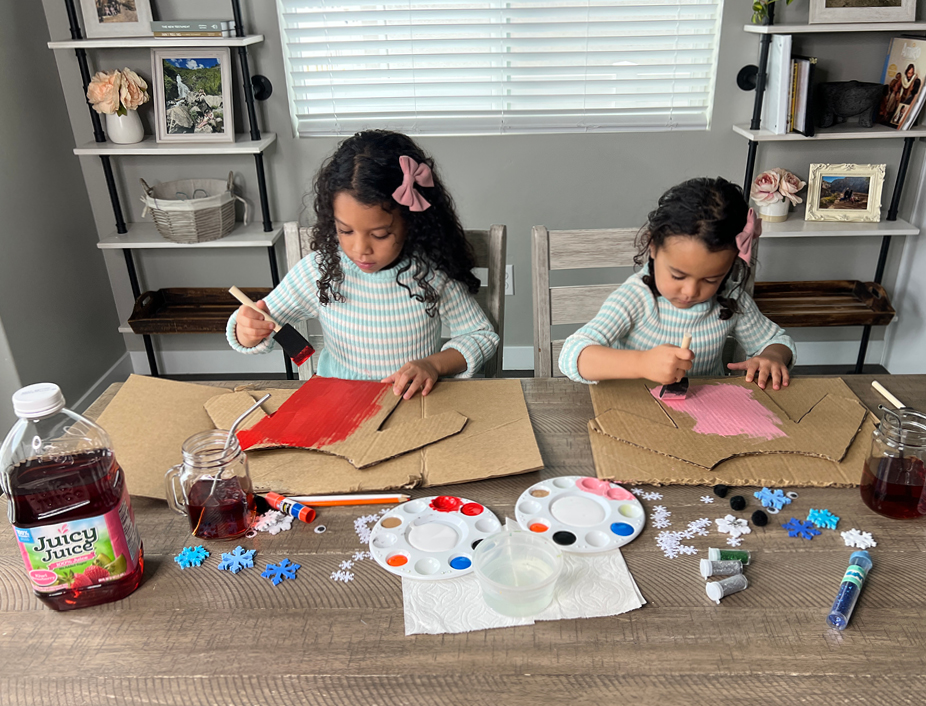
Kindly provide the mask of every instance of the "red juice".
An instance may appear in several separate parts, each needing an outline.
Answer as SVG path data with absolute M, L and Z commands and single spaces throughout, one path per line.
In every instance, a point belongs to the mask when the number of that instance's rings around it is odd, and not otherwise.
M 87 607 L 123 598 L 133 592 L 140 584 L 143 572 L 143 548 L 135 528 L 133 514 L 122 471 L 109 448 L 54 456 L 28 459 L 9 469 L 7 490 L 10 496 L 10 518 L 17 536 L 36 596 L 51 608 L 61 611 Z
M 895 458 L 882 457 L 872 458 L 864 465 L 860 488 L 861 497 L 868 507 L 881 514 L 892 518 L 905 519 L 913 519 L 926 514 L 926 497 L 923 493 L 926 480 L 926 469 L 919 458 L 911 457 Z
M 250 487 L 242 488 L 240 476 L 216 480 L 206 478 L 198 480 L 191 486 L 186 507 L 192 533 L 201 539 L 222 539 L 238 537 L 247 532 L 256 513 L 256 507 L 253 494 Z

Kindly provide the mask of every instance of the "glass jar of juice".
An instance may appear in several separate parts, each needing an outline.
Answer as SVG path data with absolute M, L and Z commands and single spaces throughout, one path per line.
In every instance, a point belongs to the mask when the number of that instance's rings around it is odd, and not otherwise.
M 893 518 L 910 519 L 926 515 L 926 496 L 923 491 L 926 480 L 926 415 L 911 408 L 902 408 L 896 411 L 882 407 L 883 415 L 879 425 L 872 434 L 871 452 L 863 470 L 860 486 L 861 497 L 867 506 L 881 514 Z
M 55 610 L 70 610 L 121 599 L 134 591 L 140 583 L 143 570 L 143 548 L 138 535 L 122 469 L 116 461 L 108 435 L 97 424 L 68 409 L 58 385 L 41 383 L 20 389 L 13 396 L 14 411 L 19 418 L 0 447 L 0 486 L 8 496 L 8 511 L 36 597 Z

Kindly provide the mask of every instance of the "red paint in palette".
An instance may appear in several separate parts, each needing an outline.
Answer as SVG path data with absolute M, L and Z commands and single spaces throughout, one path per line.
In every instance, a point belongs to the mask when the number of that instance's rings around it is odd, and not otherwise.
M 392 388 L 392 384 L 373 381 L 357 381 L 315 376 L 306 382 L 271 416 L 265 418 L 249 429 L 239 431 L 237 435 L 241 448 L 246 450 L 260 443 L 270 443 L 293 447 L 318 448 L 330 445 L 347 439 L 365 422 L 377 414 L 381 409 L 380 399 Z
M 433 499 L 430 504 L 431 508 L 439 512 L 455 512 L 464 504 L 460 498 L 452 496 L 438 496 Z

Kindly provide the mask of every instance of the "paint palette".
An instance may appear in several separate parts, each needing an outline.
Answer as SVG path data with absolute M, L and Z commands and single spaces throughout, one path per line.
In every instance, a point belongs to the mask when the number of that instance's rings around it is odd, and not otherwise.
M 473 550 L 484 538 L 500 530 L 502 525 L 494 514 L 482 505 L 470 500 L 453 496 L 436 496 L 416 499 L 402 504 L 381 517 L 371 531 L 369 546 L 373 559 L 388 571 L 402 577 L 430 580 L 453 578 L 471 573 Z
M 645 525 L 645 512 L 639 500 L 622 486 L 592 477 L 578 476 L 563 476 L 536 483 L 525 491 L 519 498 L 516 505 L 516 518 L 522 528 L 547 537 L 567 552 L 584 553 L 602 552 L 625 545 L 637 537 Z

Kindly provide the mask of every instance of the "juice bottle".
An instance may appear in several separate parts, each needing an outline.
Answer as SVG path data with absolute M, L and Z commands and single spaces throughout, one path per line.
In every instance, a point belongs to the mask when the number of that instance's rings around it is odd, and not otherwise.
M 58 385 L 41 383 L 21 388 L 13 396 L 14 411 L 19 418 L 0 448 L 0 486 L 8 497 L 8 511 L 36 597 L 55 610 L 70 610 L 121 599 L 137 589 L 143 573 L 143 548 L 137 532 L 123 471 L 116 462 L 107 433 L 93 422 L 68 409 Z

